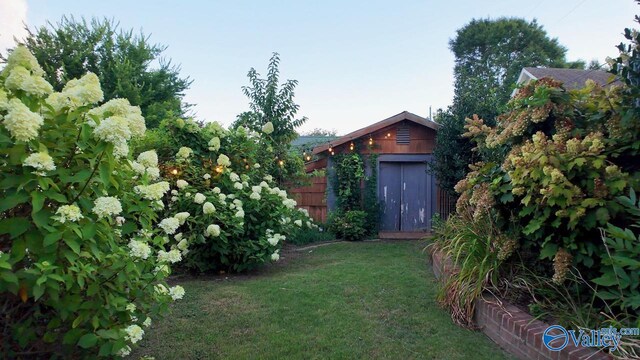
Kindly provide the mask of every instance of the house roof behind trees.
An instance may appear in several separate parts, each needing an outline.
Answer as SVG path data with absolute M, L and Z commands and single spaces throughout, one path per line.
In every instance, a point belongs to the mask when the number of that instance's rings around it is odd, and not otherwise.
M 587 70 L 579 69 L 557 68 L 548 68 L 526 67 L 523 68 L 517 81 L 517 84 L 525 84 L 532 80 L 537 80 L 546 77 L 562 82 L 565 89 L 570 90 L 580 89 L 584 87 L 587 80 L 592 80 L 602 86 L 607 86 L 617 82 L 613 74 L 600 70 Z

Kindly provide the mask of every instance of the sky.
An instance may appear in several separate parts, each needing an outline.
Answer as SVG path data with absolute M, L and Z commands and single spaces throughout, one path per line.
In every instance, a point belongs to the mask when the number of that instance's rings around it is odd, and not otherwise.
M 182 66 L 181 75 L 193 79 L 192 87 L 186 92 L 185 101 L 194 104 L 195 117 L 207 121 L 218 121 L 228 126 L 240 112 L 248 111 L 248 101 L 240 88 L 249 84 L 246 75 L 252 66 L 263 75 L 273 51 L 281 55 L 281 78 L 299 80 L 295 98 L 300 107 L 299 115 L 309 118 L 300 130 L 305 131 L 315 128 L 334 129 L 344 134 L 406 110 L 422 116 L 451 104 L 453 93 L 453 73 L 454 59 L 447 45 L 457 30 L 474 18 L 518 17 L 538 21 L 550 35 L 568 49 L 567 60 L 597 60 L 602 63 L 606 57 L 617 55 L 615 45 L 624 40 L 622 34 L 624 27 L 635 27 L 634 15 L 640 13 L 640 8 L 633 0 L 540 0 L 518 1 L 511 0 L 405 1 L 339 1 L 335 0 L 247 1 L 215 1 L 121 0 L 99 1 L 75 0 L 0 0 L 0 52 L 13 45 L 13 37 L 24 37 L 23 22 L 32 28 L 58 21 L 64 14 L 79 17 L 108 17 L 119 21 L 121 28 L 140 30 L 151 37 L 151 41 L 168 46 L 163 56 Z

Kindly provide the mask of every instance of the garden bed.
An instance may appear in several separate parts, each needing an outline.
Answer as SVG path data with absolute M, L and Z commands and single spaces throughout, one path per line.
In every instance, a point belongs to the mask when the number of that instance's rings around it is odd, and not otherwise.
M 494 296 L 487 294 L 476 300 L 475 305 L 474 321 L 480 330 L 503 349 L 520 359 L 568 359 L 572 360 L 585 359 L 593 360 L 600 359 L 611 359 L 611 355 L 585 347 L 578 348 L 570 344 L 560 351 L 549 351 L 542 342 L 542 334 L 550 325 L 535 318 L 516 306 Z M 438 280 L 449 276 L 456 267 L 450 259 L 445 257 L 442 252 L 433 251 L 431 256 L 433 271 Z

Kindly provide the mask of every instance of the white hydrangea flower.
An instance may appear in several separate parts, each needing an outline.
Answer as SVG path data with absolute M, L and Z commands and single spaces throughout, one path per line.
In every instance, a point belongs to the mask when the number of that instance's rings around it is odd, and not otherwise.
M 141 258 L 142 259 L 146 259 L 150 256 L 151 252 L 151 248 L 146 242 L 137 240 L 131 240 L 128 244 L 130 251 L 129 253 L 131 257 Z
M 263 181 L 259 184 L 260 186 L 260 187 L 268 189 L 269 187 L 269 185 L 264 181 Z
M 250 198 L 254 200 L 260 200 L 261 198 L 260 194 L 256 192 L 252 192 L 250 195 Z
M 160 177 L 160 172 L 159 168 L 153 167 L 148 167 L 150 168 L 146 168 L 146 172 L 150 179 L 153 180 L 154 180 Z
M 140 153 L 137 158 L 137 161 L 145 167 L 149 167 L 154 168 L 158 167 L 158 158 L 157 154 L 155 150 L 151 150 Z
M 177 180 L 176 184 L 179 189 L 183 189 L 189 185 L 187 181 L 183 180 Z
M 145 327 L 149 327 L 151 325 L 152 321 L 150 317 L 147 317 L 143 323 L 144 328 Z
M 163 250 L 158 250 L 157 261 L 160 263 L 167 263 L 165 262 L 174 263 L 181 261 L 182 259 L 180 251 L 177 249 L 173 249 L 167 252 Z
M 193 154 L 193 150 L 191 148 L 187 147 L 181 147 L 177 153 L 176 152 L 176 157 L 180 159 L 186 160 L 187 159 Z
M 238 182 L 235 182 L 234 185 L 233 185 L 235 189 L 242 190 L 243 188 L 243 187 L 242 183 Z
M 267 238 L 267 242 L 268 241 L 270 245 L 275 246 L 282 240 L 285 240 L 285 236 L 280 234 L 273 234 Z
M 42 117 L 38 114 L 33 112 L 19 100 L 14 98 L 8 102 L 7 109 L 8 113 L 4 117 L 3 124 L 10 133 L 12 137 L 19 141 L 28 141 L 34 139 L 38 134 L 38 132 L 44 121 Z
M 29 70 L 21 66 L 17 66 L 9 72 L 9 76 L 5 80 L 5 87 L 9 90 L 15 91 L 20 90 L 32 95 L 39 97 L 43 97 L 53 92 L 53 88 L 43 77 L 36 75 L 32 75 Z
M 296 225 L 300 227 L 302 226 L 302 221 L 298 219 L 299 220 L 295 220 L 294 223 Z
M 211 175 L 207 173 L 208 174 L 206 174 L 202 177 L 206 180 L 207 180 L 211 179 Z
M 46 74 L 40 66 L 37 60 L 31 53 L 24 45 L 17 45 L 7 59 L 7 62 L 1 74 L 7 76 L 11 70 L 18 66 L 24 67 L 25 68 L 35 75 L 39 76 L 43 76 Z
M 80 208 L 74 204 L 75 205 L 66 205 L 60 206 L 56 212 L 57 217 L 53 218 L 61 223 L 65 223 L 67 221 L 76 222 L 83 218 Z
M 219 194 L 221 193 L 221 189 L 218 187 L 214 187 L 213 191 L 215 194 Z
M 178 220 L 180 225 L 183 225 L 188 217 L 190 216 L 190 213 L 188 212 L 180 212 L 176 214 L 175 213 L 174 218 Z
M 175 302 L 175 300 L 177 300 L 182 299 L 185 294 L 184 288 L 182 286 L 178 285 L 176 285 L 169 290 L 169 294 Z
M 114 148 L 113 153 L 114 157 L 119 158 L 125 158 L 128 156 L 129 152 L 129 148 L 127 143 L 125 142 L 122 142 L 118 143 L 114 143 Z
M 259 163 L 255 163 L 254 166 L 255 169 L 259 169 L 261 167 Z
M 286 199 L 283 201 L 283 205 L 286 205 L 284 206 L 290 209 L 293 209 L 297 204 L 297 202 L 295 200 L 291 199 Z
M 138 174 L 143 175 L 146 171 L 146 170 L 145 166 L 138 162 L 134 161 L 133 160 L 130 164 L 133 171 L 137 173 Z
M 89 72 L 79 79 L 73 79 L 68 82 L 60 93 L 53 93 L 45 100 L 49 105 L 53 107 L 56 112 L 60 111 L 64 108 L 68 108 L 72 110 L 85 105 L 92 104 L 102 101 L 104 97 L 100 84 L 99 79 L 94 73 Z
M 130 139 L 132 135 L 126 118 L 121 116 L 111 116 L 100 122 L 93 130 L 93 134 L 96 139 L 112 143 L 116 145 L 125 144 Z
M 227 197 L 225 194 L 220 193 L 219 195 L 218 195 L 221 202 L 225 202 Z
M 180 225 L 180 221 L 176 218 L 174 217 L 170 217 L 172 218 L 166 218 L 162 220 L 158 226 L 167 234 L 170 235 L 175 233 L 177 229 Z
M 251 186 L 252 192 L 261 193 L 262 189 L 262 186 L 258 186 L 260 185 L 256 186 L 252 186 L 252 188 Z
M 178 249 L 182 251 L 186 250 L 188 246 L 188 241 L 185 239 L 181 239 L 176 246 L 177 248 Z
M 273 177 L 270 175 L 265 175 L 264 178 L 264 180 L 268 181 L 266 182 L 271 182 L 273 181 Z
M 117 216 L 119 217 L 116 217 L 116 223 L 118 226 L 122 226 L 125 222 L 127 220 L 123 217 L 121 216 Z
M 239 209 L 235 214 L 234 216 L 240 218 L 244 218 L 245 214 L 244 210 L 243 209 Z
M 214 205 L 210 202 L 205 202 L 203 206 L 203 213 L 206 215 L 214 213 L 215 211 L 216 210 Z
M 216 224 L 212 224 L 208 226 L 205 232 L 205 235 L 209 237 L 216 237 L 220 235 L 221 229 L 220 231 L 220 226 Z
M 274 261 L 278 261 L 280 259 L 279 250 L 276 250 L 271 256 L 271 260 Z
M 144 199 L 155 201 L 159 200 L 163 197 L 165 193 L 169 191 L 170 187 L 169 183 L 165 181 L 160 182 L 149 185 L 138 185 L 134 187 L 134 191 L 138 194 L 142 195 Z
M 39 171 L 34 172 L 39 175 L 46 175 L 45 171 L 52 171 L 56 169 L 53 159 L 48 153 L 44 152 L 39 152 L 29 155 L 24 161 L 22 166 L 28 167 L 32 167 Z
M 99 197 L 94 202 L 94 206 L 92 210 L 99 218 L 101 218 L 112 215 L 119 215 L 122 211 L 122 207 L 120 201 L 115 197 Z
M 218 151 L 220 148 L 220 140 L 218 137 L 214 137 L 209 141 L 208 145 L 208 149 L 211 151 Z
M 274 127 L 272 122 L 267 122 L 267 123 L 263 125 L 262 130 L 265 134 L 270 134 L 274 131 Z
M 118 99 L 113 99 L 100 106 L 89 111 L 88 115 L 100 118 L 107 118 L 113 116 L 121 117 L 126 119 L 126 126 L 128 129 L 131 137 L 138 137 L 143 136 L 146 130 L 145 120 L 142 116 L 140 108 L 136 106 L 131 106 L 127 99 L 117 98 Z
M 240 181 L 240 176 L 234 172 L 230 172 L 232 173 L 229 173 L 229 177 L 231 181 L 236 182 Z
M 217 164 L 219 165 L 228 167 L 232 165 L 231 164 L 229 157 L 223 154 L 219 154 L 218 158 L 217 159 Z
M 137 307 L 136 306 L 134 303 L 129 303 L 125 308 L 126 311 L 133 312 L 135 311 Z
M 118 351 L 116 355 L 123 358 L 129 356 L 132 350 L 130 346 L 128 345 L 126 345 Z
M 134 344 L 141 340 L 144 334 L 144 330 L 139 326 L 135 324 L 133 324 L 124 329 L 126 333 L 125 338 L 125 340 L 129 341 Z
M 171 194 L 174 195 L 178 195 L 178 191 L 176 190 L 171 190 Z
M 196 193 L 194 196 L 194 202 L 198 204 L 203 204 L 206 200 L 206 196 L 200 193 Z

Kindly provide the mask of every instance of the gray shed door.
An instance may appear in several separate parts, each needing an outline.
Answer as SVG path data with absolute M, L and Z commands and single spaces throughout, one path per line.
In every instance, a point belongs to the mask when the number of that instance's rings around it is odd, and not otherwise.
M 380 162 L 379 171 L 379 198 L 382 205 L 381 231 L 428 231 L 432 214 L 432 176 L 426 172 L 426 164 L 421 162 Z

